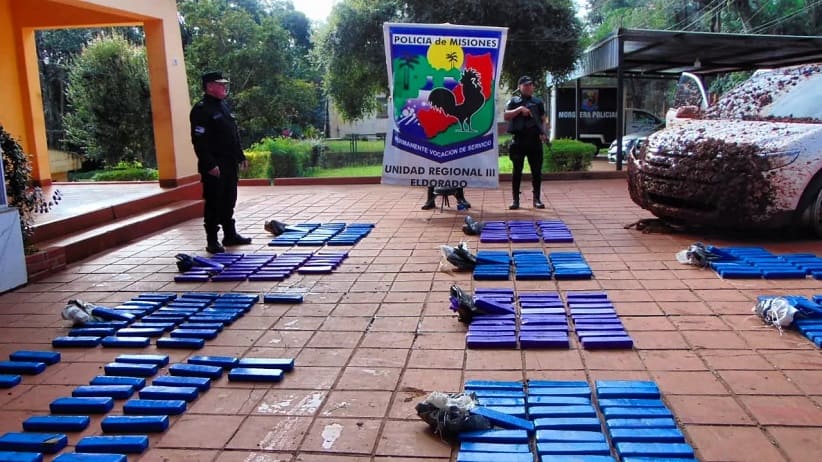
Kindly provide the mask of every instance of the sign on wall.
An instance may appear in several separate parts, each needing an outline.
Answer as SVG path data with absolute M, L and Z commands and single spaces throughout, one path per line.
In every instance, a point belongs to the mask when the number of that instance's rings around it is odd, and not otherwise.
M 497 188 L 498 184 L 498 140 L 496 130 L 497 107 L 495 103 L 508 28 L 472 26 L 386 23 L 384 27 L 388 80 L 390 88 L 389 119 L 391 126 L 387 137 L 383 163 L 382 184 L 416 186 Z

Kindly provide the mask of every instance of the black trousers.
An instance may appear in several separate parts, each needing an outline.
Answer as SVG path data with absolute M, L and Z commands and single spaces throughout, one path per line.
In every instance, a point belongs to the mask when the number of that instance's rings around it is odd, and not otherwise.
M 514 197 L 517 198 L 520 193 L 520 188 L 525 159 L 527 158 L 531 172 L 532 178 L 532 186 L 535 197 L 538 197 L 541 191 L 542 176 L 543 152 L 542 144 L 537 137 L 535 140 L 527 139 L 515 139 L 510 147 L 510 156 L 513 165 L 512 178 L 512 189 Z
M 201 175 L 202 177 L 204 206 L 204 226 L 207 234 L 216 234 L 221 224 L 224 231 L 234 229 L 233 214 L 237 199 L 238 176 L 237 172 L 221 168 L 221 177 L 215 177 L 207 173 Z

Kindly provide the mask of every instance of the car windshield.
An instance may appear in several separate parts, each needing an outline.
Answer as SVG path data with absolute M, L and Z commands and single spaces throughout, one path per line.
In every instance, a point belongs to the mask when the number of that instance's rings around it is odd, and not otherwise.
M 719 119 L 769 120 L 822 123 L 822 107 L 819 103 L 822 99 L 822 64 L 812 64 L 756 73 L 752 77 L 721 97 L 717 103 L 709 108 L 706 113 L 706 118 Z
M 776 98 L 773 103 L 763 108 L 763 116 L 769 118 L 794 118 L 803 119 L 808 118 L 813 119 L 822 120 L 822 85 L 822 73 L 817 73 L 804 80 L 800 81 L 785 93 Z

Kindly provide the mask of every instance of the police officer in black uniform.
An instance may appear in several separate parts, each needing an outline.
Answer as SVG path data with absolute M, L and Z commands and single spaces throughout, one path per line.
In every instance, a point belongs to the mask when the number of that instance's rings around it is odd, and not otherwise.
M 209 72 L 202 75 L 203 97 L 191 110 L 190 115 L 192 141 L 198 160 L 198 169 L 203 187 L 204 209 L 204 225 L 207 237 L 206 251 L 210 253 L 221 253 L 225 251 L 224 246 L 245 245 L 251 243 L 251 238 L 244 237 L 237 233 L 233 216 L 236 203 L 240 168 L 247 169 L 247 162 L 240 143 L 238 129 L 234 118 L 224 100 L 228 94 L 227 81 L 220 72 Z M 221 245 L 217 235 L 221 225 L 224 237 Z
M 522 76 L 518 81 L 518 89 L 521 96 L 514 96 L 508 101 L 504 115 L 504 120 L 508 121 L 508 132 L 514 134 L 509 154 L 513 164 L 512 185 L 513 201 L 508 209 L 514 210 L 519 209 L 520 205 L 519 197 L 520 193 L 520 187 L 525 158 L 527 158 L 532 175 L 533 197 L 534 208 L 544 209 L 545 205 L 541 202 L 541 192 L 543 153 L 542 143 L 547 141 L 545 128 L 546 112 L 543 101 L 537 97 L 533 96 L 534 82 L 530 76 Z

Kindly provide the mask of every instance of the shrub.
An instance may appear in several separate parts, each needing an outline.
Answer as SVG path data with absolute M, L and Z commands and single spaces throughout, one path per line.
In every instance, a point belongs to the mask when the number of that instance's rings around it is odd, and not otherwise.
M 34 217 L 35 213 L 47 213 L 60 197 L 59 191 L 55 191 L 55 196 L 50 200 L 44 196 L 41 188 L 33 186 L 31 180 L 31 167 L 27 156 L 18 142 L 0 125 L 0 151 L 2 151 L 4 173 L 8 205 L 18 209 L 20 216 L 21 231 L 27 254 L 33 251 L 30 241 L 33 235 Z
M 251 146 L 250 151 L 262 151 L 270 153 L 271 178 L 284 177 L 298 177 L 305 176 L 309 169 L 309 165 L 311 154 L 311 142 L 301 141 L 288 138 L 266 138 Z
M 95 172 L 89 179 L 92 181 L 153 181 L 158 179 L 159 175 L 157 169 L 146 168 L 141 161 L 135 160 L 121 160 L 112 168 Z
M 100 171 L 94 174 L 91 178 L 92 181 L 153 181 L 158 180 L 159 176 L 156 169 L 137 167 L 126 167 Z
M 156 169 L 150 168 L 118 168 L 95 173 L 91 178 L 91 181 L 155 181 L 160 177 Z
M 246 151 L 245 155 L 248 162 L 248 170 L 240 172 L 240 178 L 270 178 L 271 176 L 270 151 Z
M 146 52 L 144 47 L 133 45 L 123 35 L 115 34 L 109 37 L 101 36 L 87 44 L 79 55 L 75 56 L 68 66 L 68 78 L 66 94 L 72 110 L 64 116 L 63 120 L 66 131 L 66 140 L 71 147 L 79 149 L 87 157 L 113 164 L 124 158 L 137 158 L 152 167 L 156 166 L 156 161 Z
M 597 150 L 593 145 L 575 140 L 567 139 L 559 139 L 553 141 L 550 148 L 544 148 L 545 153 L 543 165 L 544 172 L 552 172 L 585 171 L 590 168 L 592 160 Z

